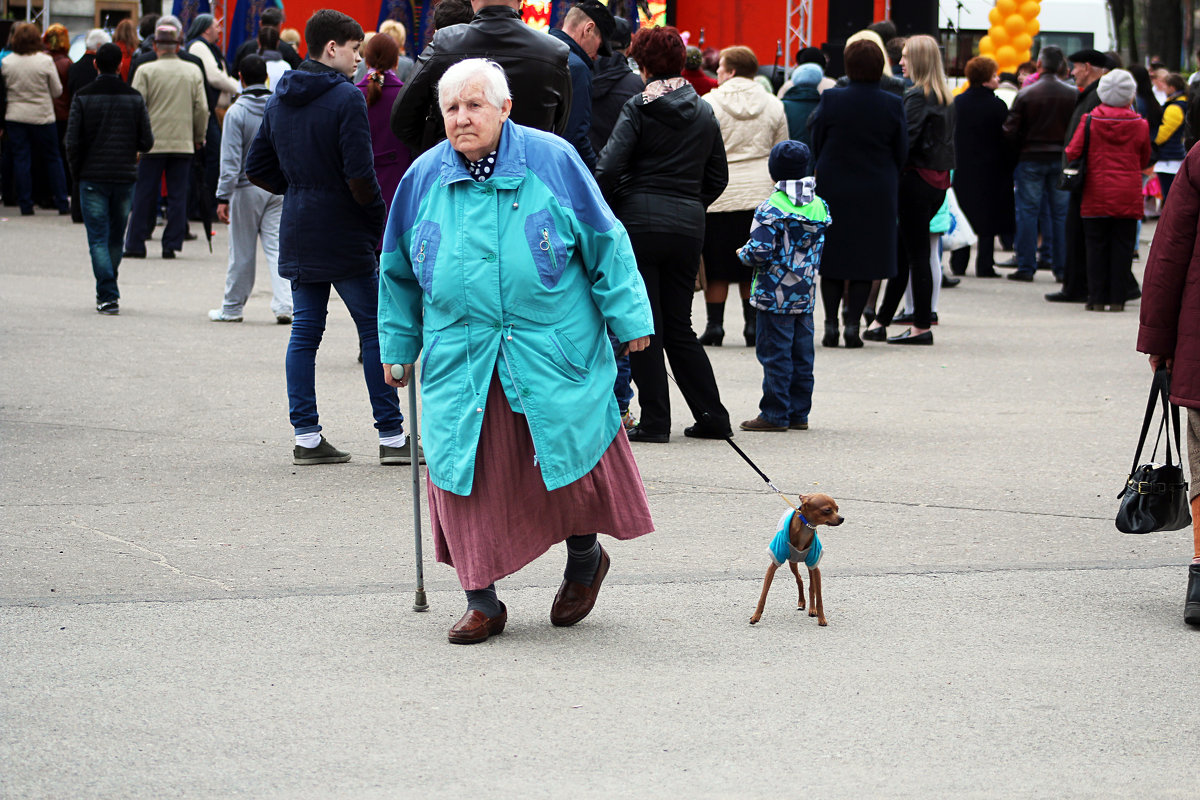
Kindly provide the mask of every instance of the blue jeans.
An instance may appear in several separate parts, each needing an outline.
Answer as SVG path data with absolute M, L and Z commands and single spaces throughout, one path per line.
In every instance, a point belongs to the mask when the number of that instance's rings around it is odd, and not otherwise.
M 96 299 L 98 304 L 118 300 L 117 274 L 123 252 L 123 240 L 132 202 L 134 184 L 80 180 L 80 201 L 96 285 Z
M 1058 161 L 1050 162 L 1020 161 L 1015 169 L 1016 189 L 1016 237 L 1015 242 L 1018 270 L 1032 272 L 1036 270 L 1038 223 L 1043 197 L 1049 200 L 1050 226 L 1047 231 L 1052 243 L 1052 269 L 1057 273 L 1064 269 L 1066 258 L 1066 244 L 1065 223 L 1069 193 L 1056 187 L 1062 168 Z
M 53 122 L 42 125 L 28 124 L 8 121 L 6 125 L 14 156 L 14 186 L 22 213 L 33 213 L 32 159 L 34 147 L 45 164 L 52 194 L 57 208 L 62 212 L 69 211 L 69 199 L 64 168 L 61 157 L 56 126 Z
M 627 412 L 634 396 L 631 381 L 631 375 L 630 360 L 628 354 L 621 356 L 616 356 L 622 344 L 616 336 L 609 332 L 609 338 L 614 351 L 617 370 L 617 375 L 614 385 L 614 392 L 618 405 L 619 410 L 622 415 Z
M 1039 213 L 1038 221 L 1040 240 L 1037 250 L 1037 264 L 1053 264 L 1053 254 L 1054 234 L 1049 199 L 1047 195 L 1043 195 Z M 1061 274 L 1061 266 L 1059 266 L 1055 275 Z
M 756 325 L 757 330 L 756 355 L 764 370 L 763 396 L 759 406 L 763 419 L 772 424 L 778 426 L 807 422 L 812 403 L 814 352 L 814 325 L 812 313 L 793 315 L 771 313 L 759 310 Z
M 370 397 L 376 427 L 381 437 L 400 435 L 403 431 L 403 416 L 400 412 L 397 391 L 386 384 L 382 371 L 377 327 L 378 287 L 377 272 L 330 282 L 303 283 L 292 281 L 294 315 L 285 361 L 290 418 L 296 434 L 320 432 L 315 391 L 315 366 L 316 356 L 325 328 L 330 290 L 335 289 L 352 316 L 362 345 L 363 371 Z

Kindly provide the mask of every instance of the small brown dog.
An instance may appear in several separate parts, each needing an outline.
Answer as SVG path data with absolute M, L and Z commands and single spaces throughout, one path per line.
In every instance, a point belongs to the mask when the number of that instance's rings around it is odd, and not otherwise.
M 801 505 L 798 510 L 790 510 L 780 519 L 777 532 L 768 549 L 772 560 L 767 570 L 757 608 L 750 620 L 752 626 L 761 619 L 769 590 L 777 569 L 786 562 L 795 577 L 799 590 L 798 611 L 806 608 L 804 586 L 797 565 L 801 560 L 807 565 L 810 578 L 808 615 L 817 617 L 819 626 L 827 626 L 823 608 L 821 577 L 818 566 L 822 553 L 822 546 L 815 532 L 818 525 L 838 526 L 844 522 L 835 500 L 825 493 L 800 496 Z

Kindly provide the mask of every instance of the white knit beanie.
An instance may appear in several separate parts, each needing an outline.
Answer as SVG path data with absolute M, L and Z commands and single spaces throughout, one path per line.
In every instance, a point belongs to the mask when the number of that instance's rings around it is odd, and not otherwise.
M 1136 84 L 1134 78 L 1127 70 L 1117 69 L 1109 72 L 1100 79 L 1097 92 L 1102 103 L 1119 108 L 1128 107 L 1134 99 L 1136 92 Z

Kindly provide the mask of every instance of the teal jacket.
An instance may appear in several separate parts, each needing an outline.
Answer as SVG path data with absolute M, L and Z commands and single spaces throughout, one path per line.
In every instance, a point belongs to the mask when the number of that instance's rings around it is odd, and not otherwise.
M 622 343 L 653 333 L 651 308 L 626 231 L 612 213 L 574 148 L 562 138 L 507 121 L 503 127 L 494 174 L 482 183 L 471 179 L 459 154 L 445 141 L 423 154 L 406 173 L 395 196 L 385 233 L 380 268 L 379 334 L 382 363 L 409 364 L 421 354 L 422 439 L 431 479 L 440 489 L 464 496 L 471 492 L 485 400 L 493 372 L 497 373 L 511 409 L 526 416 L 543 481 L 549 491 L 567 485 L 591 471 L 621 426 L 613 391 L 616 369 L 606 325 Z

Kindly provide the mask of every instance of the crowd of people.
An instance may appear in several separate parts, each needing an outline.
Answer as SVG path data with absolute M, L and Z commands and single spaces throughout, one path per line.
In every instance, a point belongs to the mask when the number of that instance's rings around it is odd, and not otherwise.
M 765 70 L 745 45 L 701 52 L 672 27 L 633 28 L 598 0 L 579 0 L 548 35 L 523 24 L 519 0 L 442 0 L 434 9 L 434 34 L 415 61 L 406 54 L 406 30 L 392 20 L 372 34 L 340 11 L 318 10 L 304 27 L 305 59 L 282 29 L 282 10 L 264 10 L 258 35 L 226 60 L 220 49 L 222 21 L 202 13 L 186 28 L 170 15 L 88 33 L 84 57 L 71 63 L 66 29 L 17 24 L 0 65 L 6 161 L 22 215 L 44 205 L 83 221 L 95 276 L 97 313 L 119 315 L 118 269 L 123 258 L 142 258 L 162 215 L 161 256 L 170 260 L 214 218 L 230 226 L 226 284 L 213 323 L 243 322 L 262 245 L 271 279 L 273 317 L 291 330 L 284 360 L 296 465 L 343 463 L 352 457 L 324 438 L 317 407 L 314 369 L 332 291 L 339 293 L 357 328 L 363 372 L 384 466 L 427 460 L 437 558 L 455 566 L 469 606 L 449 640 L 474 644 L 502 631 L 508 614 L 493 584 L 564 541 L 569 560 L 550 614 L 554 625 L 573 625 L 589 613 L 611 562 L 593 531 L 630 539 L 654 527 L 628 442 L 669 444 L 673 428 L 667 380 L 673 376 L 693 418 L 684 436 L 727 440 L 734 430 L 705 347 L 722 347 L 731 286 L 742 302 L 742 337 L 764 368 L 760 409 L 739 430 L 782 433 L 808 429 L 814 385 L 815 307 L 824 305 L 822 346 L 933 345 L 941 289 L 956 286 L 974 259 L 975 276 L 1030 281 L 1043 269 L 1063 285 L 1045 299 L 1113 312 L 1141 294 L 1131 269 L 1148 196 L 1196 190 L 1176 185 L 1193 134 L 1187 82 L 1178 74 L 1121 67 L 1114 54 L 1047 47 L 1018 75 L 1001 75 L 994 60 L 974 57 L 957 94 L 948 79 L 937 39 L 898 36 L 892 23 L 878 23 L 848 39 L 837 81 L 819 48 L 800 50 L 792 71 Z M 410 448 L 396 390 L 411 381 L 418 361 L 426 416 L 423 450 Z M 704 291 L 706 329 L 697 337 L 691 317 L 694 293 Z M 954 227 L 974 231 L 944 258 L 942 234 Z M 1015 252 L 1011 262 L 995 262 L 995 240 Z

